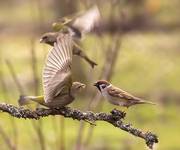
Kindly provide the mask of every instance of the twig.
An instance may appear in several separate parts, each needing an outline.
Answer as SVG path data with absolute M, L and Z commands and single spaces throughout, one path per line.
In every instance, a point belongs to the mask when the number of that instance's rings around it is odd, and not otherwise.
M 64 117 L 61 116 L 60 119 L 60 150 L 65 150 L 66 149 L 65 146 L 65 130 L 66 132 L 65 128 L 66 130 L 65 125 L 65 121 Z
M 157 135 L 154 134 L 150 132 L 144 132 L 139 129 L 134 128 L 131 124 L 127 124 L 122 121 L 125 117 L 127 115 L 123 112 L 115 109 L 113 110 L 109 113 L 102 113 L 104 112 L 96 113 L 90 111 L 84 112 L 83 112 L 77 109 L 75 109 L 68 107 L 59 108 L 53 109 L 39 108 L 34 111 L 21 107 L 17 107 L 10 104 L 2 103 L 0 105 L 0 110 L 4 112 L 8 113 L 12 116 L 18 118 L 31 119 L 35 119 L 37 120 L 43 117 L 46 117 L 50 115 L 54 116 L 57 115 L 61 115 L 67 118 L 70 118 L 78 120 L 87 120 L 91 122 L 100 121 L 104 121 L 109 123 L 116 127 L 129 133 L 133 135 L 143 139 L 146 141 L 146 145 L 150 148 L 152 149 L 154 143 L 158 143 L 158 140 Z
M 1 127 L 0 125 L 0 134 L 3 138 L 5 142 L 9 148 L 11 150 L 16 150 L 16 148 L 14 144 L 13 145 L 10 139 L 3 129 L 2 125 Z
M 32 38 L 31 43 L 31 50 L 30 48 L 31 54 L 31 63 L 33 75 L 34 87 L 34 93 L 35 95 L 39 95 L 39 83 L 38 74 L 37 61 L 35 47 L 35 42 Z M 37 134 L 39 141 L 40 146 L 42 150 L 45 150 L 46 148 L 45 143 L 45 139 L 43 135 L 42 128 L 43 124 L 40 120 L 36 125 L 35 122 L 32 122 L 34 128 Z
M 17 148 L 18 146 L 18 135 L 16 123 L 14 119 L 15 118 L 10 118 L 11 124 L 13 131 L 13 140 L 14 142 L 12 146 L 10 146 L 9 147 L 13 148 L 11 149 L 14 150 L 19 149 Z M 2 91 L 3 95 L 3 96 L 6 101 L 7 103 L 9 98 L 8 94 L 6 84 L 3 77 L 2 71 L 0 69 L 0 83 L 3 93 Z M 0 133 L 6 142 L 7 144 L 8 145 L 8 143 L 12 143 L 7 141 L 11 141 L 12 138 L 7 134 L 6 133 L 4 130 L 4 128 L 0 126 L 0 131 L 1 129 Z M 1 67 L 2 69 L 2 66 Z M 7 139 L 8 138 L 10 139 Z
M 6 59 L 6 63 L 12 77 L 15 83 L 15 85 L 16 85 L 18 90 L 20 94 L 24 94 L 24 91 L 22 86 L 17 76 L 12 64 L 8 59 Z
M 11 75 L 14 82 L 20 94 L 23 94 L 24 92 L 23 88 L 20 82 L 20 80 L 19 80 L 17 75 L 11 62 L 7 59 L 5 60 L 8 70 L 9 68 L 10 74 Z M 12 120 L 11 118 L 11 123 L 13 128 L 14 134 L 13 132 L 14 136 L 14 149 L 18 149 L 18 133 L 16 123 L 13 118 Z M 4 86 L 4 95 L 5 93 L 6 95 L 3 96 L 6 98 L 7 98 L 7 94 L 8 94 L 7 91 L 8 91 L 6 87 L 5 82 L 4 85 L 3 84 L 1 85 Z M 2 78 L 1 80 L 3 80 Z
M 107 49 L 105 62 L 100 76 L 99 78 L 101 79 L 110 80 L 113 73 L 114 68 L 115 66 L 115 62 L 116 62 L 120 47 L 120 44 L 119 39 L 116 35 L 113 40 L 111 40 L 115 42 Z M 100 104 L 101 97 L 99 93 L 100 92 L 96 92 L 89 104 L 89 109 L 94 110 L 97 106 L 98 104 L 100 107 L 99 108 L 98 110 L 100 111 L 103 105 L 102 103 L 104 102 L 101 102 L 101 106 Z M 93 132 L 94 127 L 93 126 L 89 126 L 89 128 L 84 144 L 85 147 L 87 147 L 90 142 L 91 138 L 92 138 Z M 109 55 L 110 54 L 112 55 Z
M 30 47 L 31 45 L 31 50 L 30 48 L 31 54 L 31 63 L 33 76 L 34 86 L 34 94 L 37 95 L 39 94 L 39 83 L 38 74 L 37 61 L 35 47 L 35 42 L 32 38 L 31 42 Z
M 96 27 L 96 28 L 94 31 L 94 33 L 98 33 L 102 34 L 107 33 L 114 34 L 121 33 L 119 34 L 133 32 L 133 31 L 146 32 L 172 32 L 175 30 L 179 30 L 180 28 L 180 22 L 171 23 L 167 24 L 163 24 L 163 23 L 159 21 L 159 22 L 152 21 L 152 20 L 148 18 L 149 20 L 144 19 L 140 20 L 139 19 L 139 18 L 134 19 L 129 21 L 124 21 L 124 19 L 114 18 L 116 19 L 114 19 L 110 21 L 109 20 L 107 21 L 103 20 L 100 25 L 101 26 Z
M 112 74 L 115 62 L 118 55 L 119 49 L 120 44 L 118 40 L 119 40 L 118 37 L 115 36 L 113 40 L 111 41 L 114 41 L 113 44 L 109 45 L 109 48 L 105 51 L 107 51 L 106 54 L 105 62 L 99 78 L 100 79 L 102 79 L 109 80 Z M 101 97 L 99 93 L 98 92 L 94 92 L 92 97 L 90 101 L 87 105 L 87 106 L 86 110 L 90 110 L 96 107 L 99 102 Z M 76 146 L 76 150 L 80 150 L 82 145 L 81 142 L 82 142 L 84 127 L 84 122 L 81 122 L 80 125 L 77 138 Z M 86 137 L 84 146 L 88 147 L 86 146 L 88 145 L 93 133 L 92 134 L 94 126 L 90 126 L 88 132 L 87 139 Z

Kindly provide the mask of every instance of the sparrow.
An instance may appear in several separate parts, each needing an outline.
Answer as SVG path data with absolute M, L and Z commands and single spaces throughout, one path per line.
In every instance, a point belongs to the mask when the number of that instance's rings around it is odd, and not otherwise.
M 99 25 L 101 16 L 100 17 L 100 12 L 97 6 L 95 5 L 85 12 L 81 13 L 78 13 L 74 15 L 71 15 L 61 18 L 56 22 L 52 24 L 54 31 L 65 31 L 70 33 L 73 37 L 80 38 L 85 34 L 91 31 L 95 27 Z
M 72 75 L 71 71 L 72 63 L 72 54 L 73 42 L 72 37 L 68 34 L 59 34 L 57 40 L 54 44 L 54 46 L 52 50 L 48 53 L 45 65 L 43 71 L 42 75 L 43 85 L 44 96 L 20 96 L 19 103 L 21 105 L 25 105 L 29 103 L 30 101 L 34 101 L 44 106 L 52 108 L 63 107 L 69 104 L 74 101 L 76 95 L 84 88 L 85 88 L 85 84 L 83 84 L 79 82 L 72 82 Z
M 80 46 L 73 40 L 73 46 L 72 51 L 73 55 L 76 55 L 82 58 L 89 63 L 92 68 L 98 64 L 96 63 L 92 60 L 85 54 Z M 57 40 L 60 34 L 61 36 L 62 32 L 49 32 L 44 34 L 43 34 L 40 40 L 40 43 L 45 43 L 49 45 L 54 46 L 54 43 L 58 41 Z M 68 32 L 63 32 L 63 34 L 68 34 Z
M 94 61 L 89 58 L 83 51 L 82 49 L 77 43 L 81 38 L 83 35 L 91 31 L 94 27 L 98 25 L 100 21 L 100 14 L 99 10 L 97 6 L 94 6 L 87 11 L 86 12 L 74 15 L 72 15 L 65 17 L 59 19 L 58 22 L 53 23 L 52 27 L 53 25 L 54 32 L 50 32 L 43 34 L 40 40 L 40 43 L 45 43 L 50 45 L 53 46 L 56 41 L 58 36 L 62 33 L 66 34 L 69 33 L 73 38 L 74 43 L 73 50 L 73 54 L 79 56 L 85 60 L 90 64 L 92 68 L 97 65 Z
M 105 98 L 112 104 L 115 105 L 124 106 L 122 107 L 127 107 L 127 108 L 134 105 L 139 104 L 150 104 L 155 105 L 154 103 L 146 101 L 143 100 L 128 93 L 129 92 L 123 91 L 123 90 L 112 85 L 112 84 L 105 80 L 100 80 L 95 83 L 94 82 L 94 86 L 96 86 L 103 96 Z

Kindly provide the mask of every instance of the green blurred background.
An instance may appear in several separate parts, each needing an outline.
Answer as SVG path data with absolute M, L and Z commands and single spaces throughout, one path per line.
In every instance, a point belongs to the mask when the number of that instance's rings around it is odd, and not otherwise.
M 101 97 L 98 102 L 99 96 L 94 97 L 96 90 L 91 86 L 93 82 L 97 80 L 102 73 L 103 68 L 107 65 L 106 59 L 107 55 L 111 55 L 111 50 L 115 46 L 118 50 L 118 54 L 113 66 L 109 79 L 115 85 L 133 94 L 153 102 L 157 103 L 157 106 L 151 106 L 147 105 L 135 106 L 125 111 L 127 112 L 126 122 L 131 123 L 138 128 L 156 133 L 159 137 L 159 142 L 154 149 L 163 150 L 180 150 L 180 118 L 179 114 L 180 108 L 180 90 L 179 86 L 180 80 L 180 20 L 179 16 L 180 12 L 180 0 L 110 0 L 51 0 L 0 0 L 0 101 L 17 105 L 17 101 L 20 94 L 35 95 L 42 94 L 42 90 L 41 73 L 45 58 L 51 46 L 44 45 L 39 43 L 39 38 L 44 32 L 51 31 L 51 25 L 56 19 L 66 15 L 88 9 L 92 5 L 97 4 L 100 10 L 102 17 L 102 21 L 98 31 L 86 36 L 81 43 L 89 57 L 93 59 L 98 63 L 98 67 L 91 69 L 87 63 L 75 56 L 74 59 L 74 80 L 78 80 L 88 84 L 87 89 L 84 94 L 79 95 L 76 99 L 70 106 L 84 110 L 91 104 L 90 110 L 108 112 L 115 107 L 108 103 Z M 142 150 L 147 148 L 143 140 L 135 137 L 104 122 L 97 122 L 97 126 L 90 128 L 88 123 L 83 123 L 70 119 L 64 119 L 60 116 L 44 118 L 38 121 L 19 119 L 13 118 L 4 113 L 0 113 L 0 149 L 3 150 L 40 150 L 68 150 L 70 149 L 77 150 L 81 149 L 86 150 Z M 115 108 L 122 109 L 120 106 Z M 121 45 L 116 47 L 117 43 Z

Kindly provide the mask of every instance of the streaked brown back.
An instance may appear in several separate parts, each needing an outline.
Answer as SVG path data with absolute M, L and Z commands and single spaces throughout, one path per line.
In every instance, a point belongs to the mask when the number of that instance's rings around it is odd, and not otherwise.
M 108 88 L 108 93 L 112 96 L 126 100 L 135 100 L 136 101 L 140 99 L 132 95 L 127 92 L 122 90 L 119 88 L 112 86 Z

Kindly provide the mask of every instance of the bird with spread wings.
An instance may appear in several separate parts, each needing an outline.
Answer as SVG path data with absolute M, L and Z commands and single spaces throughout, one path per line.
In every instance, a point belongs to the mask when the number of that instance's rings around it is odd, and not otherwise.
M 53 48 L 49 53 L 47 57 L 42 76 L 43 80 L 43 82 L 44 96 L 20 96 L 19 103 L 21 105 L 25 105 L 33 101 L 34 101 L 42 105 L 49 107 L 61 107 L 65 106 L 69 104 L 74 100 L 76 95 L 81 89 L 85 88 L 85 85 L 79 82 L 72 82 L 72 75 L 71 71 L 72 63 L 72 52 L 73 42 L 72 38 L 73 37 L 68 34 L 60 34 L 57 38 L 57 42 L 54 43 L 54 47 Z
M 62 33 L 67 34 L 67 33 L 71 35 L 73 38 L 73 48 L 72 50 L 74 55 L 80 56 L 82 58 L 90 64 L 92 68 L 97 65 L 95 62 L 88 57 L 79 45 L 80 44 L 77 44 L 83 35 L 88 33 L 94 29 L 100 22 L 100 14 L 99 10 L 97 6 L 94 6 L 85 12 L 77 15 L 62 17 L 64 18 L 59 19 L 59 21 L 55 23 L 53 23 L 53 26 L 54 32 L 48 32 L 43 34 L 40 40 L 41 43 L 45 43 L 51 45 L 52 47 L 57 40 L 57 37 Z

